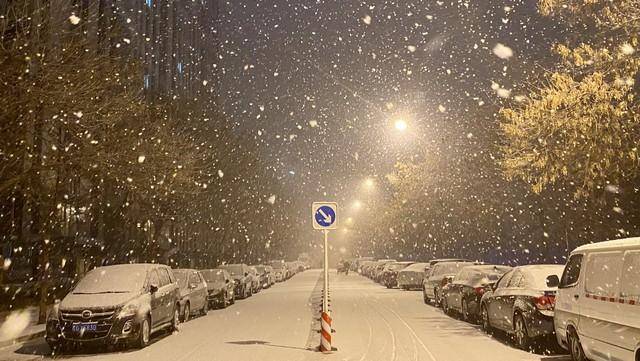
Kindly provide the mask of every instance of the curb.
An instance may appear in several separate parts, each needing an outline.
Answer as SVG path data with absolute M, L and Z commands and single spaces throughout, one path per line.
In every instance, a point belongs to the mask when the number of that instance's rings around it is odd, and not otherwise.
M 18 337 L 13 339 L 2 341 L 0 341 L 0 348 L 2 348 L 13 345 L 25 342 L 31 340 L 39 338 L 44 337 L 46 333 L 46 330 L 41 330 L 43 331 L 40 331 Z

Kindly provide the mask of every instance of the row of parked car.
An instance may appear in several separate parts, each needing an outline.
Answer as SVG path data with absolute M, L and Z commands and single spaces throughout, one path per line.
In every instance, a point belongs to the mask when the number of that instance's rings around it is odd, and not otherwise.
M 93 344 L 125 344 L 141 348 L 148 344 L 153 333 L 162 329 L 175 330 L 180 322 L 186 322 L 194 315 L 205 315 L 210 308 L 225 308 L 239 299 L 247 298 L 308 268 L 303 262 L 275 260 L 263 265 L 225 264 L 213 269 L 173 269 L 168 266 L 159 264 L 124 264 L 99 267 L 88 272 L 63 299 L 52 307 L 47 318 L 45 339 L 52 349 L 62 351 L 69 346 Z
M 551 339 L 569 351 L 573 361 L 600 360 L 640 361 L 640 237 L 584 245 L 571 252 L 566 265 L 525 265 L 513 267 L 489 264 L 461 259 L 437 259 L 426 262 L 399 262 L 391 259 L 377 260 L 363 257 L 352 262 L 352 269 L 390 288 L 398 287 L 407 290 L 421 290 L 424 302 L 441 307 L 445 313 L 458 316 L 466 321 L 480 324 L 485 331 L 501 330 L 509 334 L 519 348 L 528 350 Z

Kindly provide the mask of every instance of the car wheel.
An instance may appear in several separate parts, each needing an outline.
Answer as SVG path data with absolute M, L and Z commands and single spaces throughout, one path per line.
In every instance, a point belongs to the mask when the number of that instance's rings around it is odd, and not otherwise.
M 576 332 L 572 328 L 569 332 L 567 337 L 570 351 L 571 357 L 573 361 L 588 361 L 585 355 L 579 339 Z
M 438 289 L 434 289 L 434 304 L 437 306 L 439 306 L 442 301 L 439 297 L 437 290 Z
M 448 303 L 446 297 L 444 297 L 440 302 L 440 306 L 445 314 L 450 315 L 452 310 L 449 308 Z
M 204 316 L 208 314 L 209 307 L 209 303 L 206 299 L 200 312 L 202 316 Z
M 525 321 L 521 314 L 516 314 L 514 322 L 514 337 L 517 347 L 523 350 L 528 350 L 530 345 L 530 339 L 527 331 Z
M 190 312 L 191 312 L 190 308 L 190 304 L 188 303 L 186 303 L 183 314 L 182 321 L 183 322 L 187 322 L 190 318 Z
M 151 328 L 150 323 L 150 319 L 147 315 L 142 321 L 140 325 L 140 329 L 136 343 L 137 348 L 141 349 L 145 347 L 149 344 L 150 338 Z
M 463 299 L 461 305 L 461 310 L 462 318 L 465 322 L 469 322 L 471 321 L 471 317 L 469 313 L 467 301 Z
M 422 294 L 423 292 L 423 300 L 425 304 L 429 304 L 430 302 L 430 301 L 426 293 L 426 291 L 423 286 Z
M 177 304 L 174 308 L 172 321 L 171 322 L 170 330 L 173 331 L 178 331 L 180 320 L 179 310 L 179 306 Z
M 482 329 L 487 333 L 491 334 L 493 330 L 493 329 L 490 322 L 489 315 L 487 308 L 484 304 L 481 310 L 481 319 L 482 317 L 481 323 Z

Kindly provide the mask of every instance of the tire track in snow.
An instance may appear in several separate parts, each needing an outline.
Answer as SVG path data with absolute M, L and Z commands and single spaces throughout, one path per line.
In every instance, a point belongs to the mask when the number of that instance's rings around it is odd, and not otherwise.
M 392 309 L 387 306 L 383 305 L 381 305 L 385 308 L 391 313 L 396 316 L 396 317 L 407 329 L 410 333 L 412 337 L 413 338 L 420 344 L 425 352 L 429 357 L 432 361 L 437 361 L 437 360 L 433 354 L 419 337 L 413 328 L 396 312 Z

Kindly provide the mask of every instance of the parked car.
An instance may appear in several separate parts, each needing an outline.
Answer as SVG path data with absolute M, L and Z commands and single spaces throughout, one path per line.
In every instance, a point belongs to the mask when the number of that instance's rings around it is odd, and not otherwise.
M 378 260 L 375 265 L 372 269 L 371 274 L 372 279 L 376 282 L 379 283 L 381 282 L 381 276 L 385 266 L 390 263 L 396 262 L 396 260 L 394 259 L 385 259 L 383 260 Z
M 235 292 L 236 284 L 233 277 L 231 275 L 227 270 L 218 268 L 220 269 L 213 269 L 201 270 L 200 272 L 207 284 L 208 294 L 208 303 L 210 308 L 219 307 L 225 308 L 229 305 L 235 303 Z
M 358 273 L 362 274 L 362 267 L 365 261 L 372 261 L 375 259 L 372 257 L 359 257 L 361 258 L 356 258 L 351 264 L 351 270 Z
M 255 266 L 254 266 L 257 272 L 260 281 L 261 287 L 261 288 L 266 289 L 264 288 L 269 288 L 272 284 L 270 280 L 270 276 L 268 271 L 267 266 L 261 265 L 257 265 Z
M 270 266 L 274 269 L 274 273 L 276 280 L 276 282 L 282 282 L 287 279 L 288 275 L 288 272 L 285 265 L 284 261 L 280 260 L 275 260 L 270 262 Z
M 187 322 L 194 313 L 198 313 L 203 315 L 207 313 L 208 309 L 208 294 L 207 283 L 198 271 L 191 269 L 175 269 L 173 272 L 177 280 L 180 291 L 180 298 L 179 302 L 180 308 L 180 318 L 182 322 Z
M 296 262 L 285 262 L 285 266 L 288 272 L 288 277 L 286 278 L 290 278 L 297 274 L 298 270 L 297 265 L 294 263 Z
M 489 332 L 496 328 L 513 335 L 517 346 L 522 349 L 528 349 L 535 339 L 554 335 L 554 327 L 553 323 L 555 300 L 558 284 L 564 268 L 564 265 L 528 265 L 515 268 L 502 276 L 500 280 L 483 295 L 481 302 L 481 323 L 484 330 Z
M 470 322 L 474 322 L 480 318 L 480 309 L 481 298 L 488 289 L 499 280 L 502 275 L 511 270 L 511 267 L 498 265 L 475 265 L 462 268 L 442 292 L 441 304 L 445 313 L 459 312 L 464 320 Z
M 271 286 L 275 284 L 276 282 L 276 277 L 275 272 L 272 266 L 268 265 L 266 265 L 265 268 L 266 273 L 267 273 L 269 285 Z
M 462 261 L 440 261 L 433 264 L 423 281 L 423 299 L 425 303 L 430 303 L 432 300 L 434 304 L 439 305 L 441 300 L 441 288 L 463 268 L 469 266 L 476 264 L 474 262 Z
M 252 296 L 253 292 L 253 278 L 250 273 L 249 268 L 246 264 L 228 264 L 219 266 L 219 268 L 226 270 L 231 276 L 234 280 L 235 285 L 234 290 L 234 294 L 237 299 L 244 299 Z
M 179 288 L 172 270 L 168 266 L 155 264 L 124 264 L 96 268 L 88 272 L 62 301 L 54 306 L 47 316 L 45 339 L 52 349 L 64 350 L 67 345 L 73 344 L 108 343 L 106 344 L 125 343 L 142 348 L 148 344 L 152 333 L 163 328 L 176 329 L 179 322 Z
M 388 288 L 392 288 L 397 287 L 397 280 L 398 272 L 404 269 L 415 262 L 401 261 L 403 262 L 393 262 L 386 264 L 381 273 L 380 278 L 381 283 Z
M 561 279 L 556 299 L 554 326 L 558 343 L 569 350 L 574 361 L 592 360 L 597 361 L 613 360 L 636 361 L 640 359 L 640 237 L 637 237 L 585 245 L 577 248 L 571 253 Z
M 252 287 L 252 293 L 254 294 L 259 293 L 262 289 L 262 284 L 261 277 L 257 270 L 254 266 L 249 266 L 249 276 L 251 277 Z
M 425 268 L 428 267 L 428 263 L 414 263 L 403 269 L 398 272 L 397 281 L 398 287 L 405 290 L 420 289 L 422 288 L 422 283 L 424 278 Z

